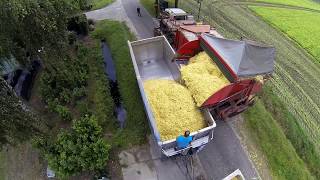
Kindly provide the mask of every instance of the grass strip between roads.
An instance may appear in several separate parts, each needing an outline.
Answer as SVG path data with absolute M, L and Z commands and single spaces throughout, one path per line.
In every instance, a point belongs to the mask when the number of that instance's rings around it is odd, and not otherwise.
M 116 129 L 115 125 L 109 125 L 115 122 L 107 122 L 106 127 L 113 133 L 112 144 L 124 148 L 129 146 L 144 143 L 146 140 L 146 135 L 148 132 L 147 120 L 136 79 L 128 48 L 127 41 L 135 38 L 124 23 L 114 21 L 104 20 L 97 23 L 95 31 L 90 35 L 95 41 L 95 48 L 91 49 L 101 58 L 98 58 L 99 62 L 95 64 L 100 66 L 99 76 L 106 77 L 103 68 L 103 60 L 100 45 L 100 40 L 105 38 L 111 52 L 115 66 L 119 89 L 127 114 L 126 127 L 122 130 Z M 111 96 L 104 96 L 96 98 L 96 101 L 101 101 L 102 106 L 101 111 L 105 108 L 109 108 L 108 105 L 103 104 L 104 101 L 111 102 Z M 114 118 L 110 121 L 115 121 Z M 102 92 L 108 91 L 107 89 Z M 110 103 L 109 106 L 113 106 Z
M 105 7 L 115 1 L 113 0 L 93 0 L 93 5 L 92 10 L 100 9 Z
M 303 161 L 300 159 L 291 143 L 288 140 L 280 127 L 272 116 L 266 109 L 261 101 L 257 100 L 256 104 L 244 113 L 247 128 L 250 130 L 250 133 L 254 139 L 266 156 L 269 166 L 272 171 L 272 175 L 274 179 L 314 179 L 308 170 L 305 166 Z

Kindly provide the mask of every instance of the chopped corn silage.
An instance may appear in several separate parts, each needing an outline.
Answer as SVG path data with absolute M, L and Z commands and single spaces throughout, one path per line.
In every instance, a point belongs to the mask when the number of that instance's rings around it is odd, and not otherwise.
M 194 132 L 203 128 L 207 126 L 204 118 L 200 110 L 195 104 L 193 99 L 188 89 L 182 85 L 172 80 L 159 80 L 148 80 L 144 82 L 144 88 L 153 113 L 160 136 L 161 140 L 164 141 L 174 139 L 180 135 L 183 135 L 186 130 L 189 130 L 190 132 Z
M 187 87 L 190 91 L 193 97 L 196 102 L 197 106 L 201 106 L 210 96 L 223 87 L 229 83 L 229 82 L 217 66 L 209 56 L 205 52 L 201 52 L 190 59 L 189 63 L 181 68 L 181 77 Z

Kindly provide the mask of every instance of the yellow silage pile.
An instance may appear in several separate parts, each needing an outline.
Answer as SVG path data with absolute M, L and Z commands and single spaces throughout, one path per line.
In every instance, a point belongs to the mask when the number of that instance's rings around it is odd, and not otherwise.
M 151 106 L 152 110 L 160 136 L 161 140 L 164 141 L 174 139 L 178 136 L 182 134 L 187 130 L 194 132 L 203 128 L 206 127 L 206 123 L 202 114 L 198 107 L 196 106 L 192 97 L 188 89 L 182 85 L 172 80 L 162 80 L 149 80 L 144 82 L 144 87 L 149 102 Z
M 223 87 L 230 83 L 225 77 L 217 66 L 205 52 L 201 52 L 190 59 L 189 64 L 181 68 L 181 77 L 187 87 L 191 93 L 193 98 L 196 102 L 197 106 L 201 106 L 210 96 Z

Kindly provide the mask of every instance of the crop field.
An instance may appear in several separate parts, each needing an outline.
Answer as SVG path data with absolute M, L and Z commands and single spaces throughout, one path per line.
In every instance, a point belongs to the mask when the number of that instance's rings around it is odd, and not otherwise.
M 277 51 L 276 56 L 276 61 L 275 72 L 272 79 L 269 83 L 272 89 L 272 93 L 276 94 L 282 102 L 285 102 L 285 106 L 293 116 L 294 123 L 298 124 L 306 136 L 303 136 L 315 146 L 315 150 L 314 154 L 320 154 L 320 145 L 319 141 L 320 137 L 320 93 L 319 89 L 320 85 L 320 65 L 315 57 L 310 55 L 308 51 L 300 47 L 302 46 L 291 39 L 277 28 L 272 27 L 259 16 L 258 16 L 247 6 L 251 3 L 230 0 L 218 1 L 204 0 L 202 3 L 202 9 L 200 15 L 200 19 L 212 25 L 225 37 L 238 39 L 241 37 L 254 40 L 275 46 Z M 192 0 L 180 1 L 180 7 L 195 15 L 198 15 L 198 4 Z M 300 31 L 306 31 L 306 28 L 300 28 Z M 288 0 L 281 2 L 285 3 L 290 1 Z M 307 31 L 305 34 L 311 36 Z M 317 38 L 315 35 L 313 38 Z M 274 0 L 273 3 L 277 2 Z
M 262 3 L 278 4 L 292 6 L 308 8 L 313 9 L 320 10 L 319 0 L 319 2 L 317 2 L 313 0 L 256 0 L 257 2 Z
M 293 39 L 304 48 L 317 59 L 318 62 L 320 62 L 320 13 L 298 10 L 277 8 L 265 7 L 250 6 L 250 8 L 264 19 L 271 24 L 275 26 L 285 33 L 291 38 Z

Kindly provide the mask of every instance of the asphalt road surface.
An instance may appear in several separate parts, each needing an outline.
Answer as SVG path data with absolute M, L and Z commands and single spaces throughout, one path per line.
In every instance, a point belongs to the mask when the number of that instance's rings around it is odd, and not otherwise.
M 217 126 L 214 132 L 214 140 L 209 143 L 198 155 L 202 166 L 208 178 L 209 179 L 220 180 L 237 169 L 240 169 L 246 179 L 260 179 L 246 152 L 244 151 L 236 134 L 229 124 L 223 121 L 217 121 Z M 94 12 L 87 12 L 87 17 L 95 19 L 113 19 L 126 21 L 132 31 L 136 33 L 140 39 L 153 37 L 153 29 L 155 25 L 153 17 L 149 15 L 147 11 L 140 5 L 138 0 L 117 0 L 113 5 Z M 142 17 L 138 17 L 136 10 L 137 6 L 141 8 Z

